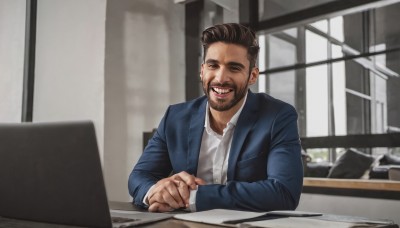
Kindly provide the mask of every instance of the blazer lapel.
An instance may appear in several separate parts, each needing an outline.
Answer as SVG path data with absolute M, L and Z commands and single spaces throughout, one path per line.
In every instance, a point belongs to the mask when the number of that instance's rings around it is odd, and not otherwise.
M 246 102 L 241 113 L 237 122 L 232 140 L 231 149 L 230 149 L 228 165 L 227 176 L 227 181 L 233 180 L 235 171 L 236 163 L 240 153 L 241 149 L 246 137 L 254 124 L 258 117 L 257 112 L 257 100 L 255 95 L 249 89 Z
M 206 106 L 206 98 L 199 107 L 199 109 L 194 112 L 193 113 L 191 117 L 189 129 L 188 142 L 188 152 L 187 167 L 188 173 L 192 174 L 196 176 L 197 172 L 198 162 L 201 144 L 204 127 L 205 116 Z

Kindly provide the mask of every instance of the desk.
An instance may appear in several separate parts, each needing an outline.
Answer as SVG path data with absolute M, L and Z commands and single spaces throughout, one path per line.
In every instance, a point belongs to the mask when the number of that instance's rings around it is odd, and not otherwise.
M 19 220 L 4 218 L 0 217 L 0 228 L 11 228 L 9 227 L 18 228 L 76 228 L 80 228 L 75 226 L 60 225 L 27 221 L 23 221 Z M 183 221 L 175 219 L 170 219 L 158 222 L 144 225 L 139 227 L 147 228 L 151 227 L 152 228 L 208 228 L 215 227 L 215 225 L 210 225 L 199 223 Z M 109 202 L 110 209 L 121 210 L 127 210 L 142 211 L 141 209 L 137 208 L 130 203 L 124 202 Z M 399 228 L 399 226 L 395 224 L 390 225 L 384 224 L 375 224 L 370 226 L 361 226 L 364 227 L 391 228 Z M 345 216 L 327 215 L 323 215 L 328 219 L 353 219 L 356 217 Z M 293 224 L 293 227 L 296 227 L 296 224 Z
M 400 181 L 380 180 L 375 180 L 353 179 L 343 179 L 321 178 L 310 178 L 304 177 L 304 187 L 316 187 L 331 188 L 354 189 L 366 190 L 387 191 L 394 191 L 400 193 Z
M 374 198 L 394 200 L 400 200 L 400 181 L 384 180 L 375 180 L 353 179 L 343 179 L 321 178 L 315 178 L 305 177 L 303 184 L 303 193 L 308 193 L 329 195 L 342 196 L 360 197 L 369 198 Z

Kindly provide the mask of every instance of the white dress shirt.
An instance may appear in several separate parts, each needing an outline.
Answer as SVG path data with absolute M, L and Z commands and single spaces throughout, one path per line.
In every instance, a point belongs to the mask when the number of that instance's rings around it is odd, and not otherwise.
M 209 110 L 209 106 L 208 102 L 206 108 L 205 125 L 204 123 L 205 130 L 203 133 L 199 156 L 197 173 L 197 177 L 203 179 L 208 184 L 226 184 L 227 180 L 227 171 L 228 167 L 229 153 L 236 124 L 246 101 L 247 94 L 241 107 L 234 115 L 223 130 L 223 134 L 221 135 L 212 130 L 210 123 Z M 195 205 L 197 190 L 191 190 L 190 194 L 189 205 L 190 211 L 196 211 L 196 207 Z

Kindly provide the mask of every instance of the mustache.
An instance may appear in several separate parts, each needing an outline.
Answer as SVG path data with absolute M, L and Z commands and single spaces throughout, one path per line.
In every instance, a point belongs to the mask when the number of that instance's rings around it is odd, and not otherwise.
M 234 85 L 234 84 L 226 82 L 224 83 L 215 83 L 217 82 L 211 83 L 211 81 L 208 85 L 209 88 L 213 86 L 222 87 L 232 88 L 233 89 L 237 87 Z

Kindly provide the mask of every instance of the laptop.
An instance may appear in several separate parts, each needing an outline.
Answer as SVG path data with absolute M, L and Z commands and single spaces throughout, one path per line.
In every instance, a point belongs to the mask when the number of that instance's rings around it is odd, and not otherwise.
M 155 213 L 132 211 L 113 211 L 113 216 L 117 216 L 117 221 L 113 222 L 110 214 L 94 127 L 93 123 L 88 121 L 81 121 L 77 122 L 27 123 L 0 123 L 0 216 L 13 219 L 89 227 L 124 227 L 138 225 L 170 218 L 172 214 Z

